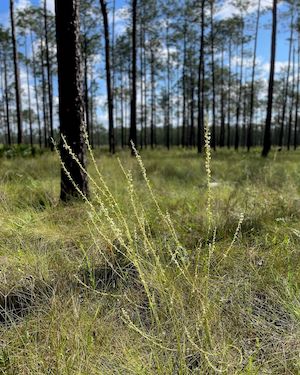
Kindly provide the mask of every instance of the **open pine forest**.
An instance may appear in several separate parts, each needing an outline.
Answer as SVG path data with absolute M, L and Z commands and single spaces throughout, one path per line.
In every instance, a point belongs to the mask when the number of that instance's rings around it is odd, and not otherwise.
M 122 375 L 259 374 L 300 375 L 300 150 L 300 2 L 295 0 L 1 0 L 0 7 L 0 375 Z

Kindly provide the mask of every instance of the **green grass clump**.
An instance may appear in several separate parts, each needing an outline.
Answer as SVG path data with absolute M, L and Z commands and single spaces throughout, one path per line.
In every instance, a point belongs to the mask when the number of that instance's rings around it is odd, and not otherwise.
M 89 163 L 91 198 L 83 202 L 77 201 L 67 206 L 59 203 L 59 160 L 55 155 L 46 153 L 35 158 L 0 159 L 0 374 L 217 374 L 300 374 L 300 278 L 299 274 L 300 260 L 300 175 L 299 152 L 274 154 L 267 160 L 262 160 L 258 151 L 235 153 L 224 149 L 212 155 L 212 161 L 189 150 L 142 151 L 143 160 L 130 157 L 127 152 L 121 152 L 115 157 L 96 154 L 95 161 Z

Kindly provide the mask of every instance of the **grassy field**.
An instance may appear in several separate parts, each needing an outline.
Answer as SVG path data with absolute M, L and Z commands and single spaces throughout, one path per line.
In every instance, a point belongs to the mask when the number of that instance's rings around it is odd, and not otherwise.
M 59 203 L 59 163 L 56 155 L 46 154 L 32 158 L 0 159 L 0 374 L 76 374 L 80 375 L 139 374 L 300 374 L 300 152 L 272 154 L 268 160 L 262 160 L 258 151 L 253 153 L 220 151 L 212 155 L 211 168 L 193 151 L 173 150 L 169 151 L 142 151 L 142 156 L 152 188 L 148 187 L 138 162 L 126 152 L 113 157 L 95 154 L 99 171 L 90 163 L 92 195 L 89 202 L 78 202 L 65 206 Z M 208 187 L 208 169 L 211 169 L 212 177 Z

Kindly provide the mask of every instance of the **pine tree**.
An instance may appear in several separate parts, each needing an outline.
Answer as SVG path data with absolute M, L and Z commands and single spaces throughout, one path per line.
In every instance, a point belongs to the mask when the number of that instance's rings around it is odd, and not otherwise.
M 68 144 L 83 167 L 86 167 L 86 161 L 84 135 L 83 133 L 85 124 L 84 117 L 83 84 L 83 76 L 81 52 L 80 43 L 79 0 L 55 0 L 56 16 L 57 54 L 58 66 L 59 96 L 59 113 L 61 134 L 65 137 Z M 70 174 L 71 180 L 62 167 L 61 174 L 61 200 L 66 201 L 73 197 L 77 197 L 80 195 L 73 184 L 84 194 L 88 194 L 88 183 L 86 174 L 82 171 L 78 164 L 65 148 L 62 141 L 61 148 L 61 157 L 65 167 Z

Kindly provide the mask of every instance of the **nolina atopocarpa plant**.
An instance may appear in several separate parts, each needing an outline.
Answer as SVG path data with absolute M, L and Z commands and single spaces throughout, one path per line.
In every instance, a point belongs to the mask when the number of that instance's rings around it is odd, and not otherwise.
M 133 143 L 131 145 L 147 191 L 155 211 L 160 230 L 159 235 L 151 230 L 151 223 L 146 206 L 136 192 L 132 171 L 126 169 L 122 162 L 118 159 L 127 189 L 127 206 L 125 211 L 118 202 L 118 198 L 111 191 L 98 167 L 86 133 L 85 140 L 95 172 L 94 176 L 83 167 L 63 136 L 62 139 L 64 146 L 89 179 L 91 188 L 91 197 L 86 197 L 74 183 L 76 189 L 86 203 L 90 219 L 90 232 L 101 260 L 121 282 L 117 295 L 106 289 L 96 292 L 112 296 L 123 302 L 118 304 L 123 321 L 133 334 L 142 340 L 144 349 L 149 355 L 148 369 L 157 374 L 175 373 L 186 374 L 192 369 L 207 373 L 220 373 L 229 371 L 230 363 L 242 363 L 241 351 L 231 343 L 215 339 L 216 335 L 211 332 L 218 329 L 218 309 L 213 297 L 213 289 L 210 282 L 212 267 L 221 263 L 229 253 L 237 239 L 243 222 L 242 214 L 230 246 L 222 254 L 215 257 L 216 233 L 213 211 L 213 196 L 211 186 L 211 157 L 209 128 L 205 127 L 205 164 L 207 179 L 207 238 L 195 249 L 188 249 L 181 243 L 170 213 L 163 210 L 153 190 L 142 159 Z M 72 182 L 72 178 L 61 159 L 61 165 Z M 128 268 L 135 271 L 128 276 Z M 134 278 L 134 283 L 130 282 L 129 277 Z M 84 250 L 85 256 L 88 257 L 88 251 Z M 137 289 L 135 293 L 131 293 L 133 288 Z

